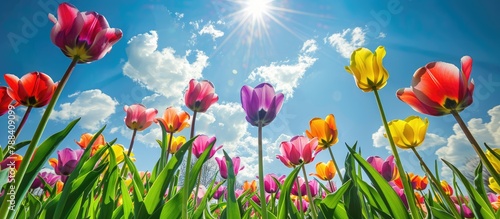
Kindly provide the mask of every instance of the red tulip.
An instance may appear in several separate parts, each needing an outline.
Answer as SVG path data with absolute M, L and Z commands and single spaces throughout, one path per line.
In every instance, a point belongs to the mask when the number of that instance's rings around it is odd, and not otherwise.
M 22 161 L 23 158 L 24 157 L 18 154 L 13 154 L 9 156 L 2 161 L 0 162 L 0 166 L 2 170 L 8 168 L 14 168 L 17 170 L 18 170 Z
M 10 106 L 13 100 L 8 94 L 7 92 L 8 88 L 3 86 L 0 86 L 0 117 L 9 111 L 9 104 Z
M 419 68 L 414 74 L 411 87 L 398 90 L 397 93 L 398 98 L 412 107 L 416 111 L 425 114 L 437 116 L 449 114 L 453 111 L 460 112 L 468 106 L 472 104 L 473 100 L 473 95 L 474 85 L 473 81 L 469 82 L 472 65 L 472 59 L 468 55 L 461 58 L 461 71 L 453 64 L 442 62 L 432 62 L 423 67 Z
M 50 101 L 57 86 L 49 76 L 41 72 L 32 72 L 25 75 L 20 79 L 16 76 L 12 74 L 5 74 L 4 76 L 6 83 L 10 86 L 7 90 L 8 95 L 13 99 L 19 104 L 29 107 L 33 107 L 38 108 L 47 105 Z
M 108 23 L 105 17 L 95 12 L 81 12 L 75 7 L 68 3 L 63 3 L 59 5 L 57 13 L 58 18 L 51 14 L 49 14 L 49 19 L 55 24 L 51 32 L 51 39 L 54 44 L 59 47 L 64 54 L 72 59 L 77 58 L 79 63 L 86 63 L 101 59 L 111 50 L 113 44 L 120 40 L 123 34 L 121 30 L 116 28 L 110 28 Z
M 192 79 L 189 83 L 188 89 L 185 95 L 185 103 L 188 108 L 196 112 L 206 112 L 210 106 L 218 101 L 218 96 L 215 92 L 214 86 L 210 81 L 206 80 L 199 82 L 195 81 L 197 80 Z

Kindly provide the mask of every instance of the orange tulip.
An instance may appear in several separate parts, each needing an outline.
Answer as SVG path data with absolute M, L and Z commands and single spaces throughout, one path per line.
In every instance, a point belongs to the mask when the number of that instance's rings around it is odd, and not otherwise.
M 322 150 L 327 148 L 337 143 L 338 141 L 338 132 L 335 121 L 335 118 L 333 114 L 328 114 L 324 120 L 320 118 L 314 118 L 310 120 L 310 127 L 311 131 L 306 130 L 306 134 L 310 140 L 315 137 L 318 139 L 318 149 Z
M 243 185 L 243 190 L 246 191 L 250 191 L 250 193 L 252 193 L 256 191 L 257 189 L 257 184 L 256 180 L 252 180 L 251 182 L 245 181 Z
M 422 177 L 414 174 L 413 173 L 409 173 L 410 182 L 412 185 L 413 189 L 419 190 L 420 191 L 425 189 L 428 184 L 428 180 L 427 176 Z
M 88 133 L 84 133 L 83 135 L 82 133 L 80 140 L 78 141 L 75 140 L 75 143 L 79 145 L 82 149 L 86 149 L 91 140 L 94 136 L 93 134 Z M 91 149 L 91 155 L 93 155 L 98 149 L 101 146 L 105 145 L 106 143 L 103 135 L 101 133 L 94 142 Z
M 154 122 L 158 123 L 160 122 L 162 126 L 166 129 L 166 132 L 170 133 L 174 133 L 182 131 L 184 128 L 189 127 L 189 122 L 190 116 L 187 112 L 183 111 L 179 111 L 175 108 L 171 107 L 168 107 L 164 112 L 163 117 L 161 118 L 156 118 Z
M 9 156 L 2 161 L 1 160 L 0 165 L 1 169 L 14 168 L 17 170 L 18 170 L 22 161 L 23 158 L 24 157 L 18 154 L 13 154 Z
M 326 181 L 328 180 L 332 180 L 334 177 L 336 173 L 335 165 L 334 164 L 332 160 L 331 160 L 326 163 L 322 162 L 317 163 L 316 168 L 316 173 L 311 174 L 309 175 L 313 175 L 321 179 Z
M 65 184 L 61 181 L 57 181 L 56 184 L 56 189 L 57 187 L 56 192 L 56 194 L 58 194 L 62 192 L 64 185 Z
M 442 180 L 441 183 L 442 188 L 446 195 L 451 196 L 453 193 L 453 189 L 446 181 Z

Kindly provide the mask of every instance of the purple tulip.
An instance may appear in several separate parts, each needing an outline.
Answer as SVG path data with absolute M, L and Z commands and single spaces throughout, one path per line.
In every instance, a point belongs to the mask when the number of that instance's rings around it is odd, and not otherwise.
M 226 191 L 226 187 L 222 185 L 220 186 L 219 186 L 215 193 L 214 192 L 213 198 L 218 200 L 219 199 L 224 195 Z
M 269 83 L 263 83 L 256 86 L 255 89 L 250 87 L 246 85 L 242 87 L 241 92 L 241 100 L 242 106 L 246 114 L 246 119 L 251 125 L 255 126 L 259 126 L 263 127 L 271 123 L 275 118 L 277 114 L 280 110 L 285 96 L 281 93 L 276 94 L 274 88 Z
M 367 162 L 371 164 L 383 177 L 385 180 L 390 181 L 395 180 L 398 176 L 398 171 L 396 166 L 395 165 L 394 160 L 394 156 L 390 155 L 385 161 L 381 158 L 378 156 L 372 156 L 368 157 Z
M 67 176 L 71 174 L 77 165 L 81 157 L 84 152 L 85 151 L 81 149 L 73 150 L 69 148 L 64 149 L 57 152 L 58 156 L 58 166 L 57 164 L 58 172 L 62 175 Z
M 264 178 L 264 188 L 267 193 L 275 193 L 278 191 L 279 187 L 276 182 L 275 179 L 278 180 L 278 177 L 274 174 L 267 174 Z
M 219 166 L 220 170 L 220 174 L 222 178 L 227 179 L 228 175 L 228 170 L 225 157 L 223 156 L 219 158 L 217 156 L 215 159 Z M 238 173 L 240 171 L 244 169 L 244 165 L 240 167 L 240 157 L 236 157 L 232 158 L 232 159 L 234 175 L 236 176 Z
M 211 143 L 215 144 L 216 140 L 216 137 L 214 136 L 210 138 L 208 136 L 204 135 L 199 135 L 193 142 L 192 149 L 192 153 L 198 158 L 202 155 L 204 151 L 208 148 Z M 209 159 L 215 154 L 215 152 L 221 148 L 222 148 L 222 145 L 218 147 L 213 146 L 211 152 L 210 150 Z
M 300 187 L 300 193 L 302 196 L 307 195 L 307 191 L 306 184 L 304 179 L 300 177 L 296 177 L 298 178 L 298 184 L 296 181 L 292 186 L 291 194 L 298 196 L 299 195 L 298 191 Z M 318 182 L 314 180 L 311 180 L 307 183 L 310 190 L 311 190 L 311 194 L 313 197 L 317 195 L 319 190 L 319 184 Z
M 297 209 L 301 212 L 306 212 L 308 209 L 309 203 L 304 199 L 300 199 L 302 203 L 302 209 L 300 209 L 300 205 L 298 197 L 294 202 L 295 205 Z
M 57 181 L 61 179 L 61 176 L 51 172 L 46 171 L 44 172 L 40 172 L 33 182 L 31 188 L 35 189 L 36 188 L 43 188 L 44 186 L 43 181 L 52 187 L 54 186 Z

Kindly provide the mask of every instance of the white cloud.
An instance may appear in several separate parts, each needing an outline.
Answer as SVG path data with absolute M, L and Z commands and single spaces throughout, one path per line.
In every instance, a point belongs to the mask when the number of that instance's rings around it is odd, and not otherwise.
M 152 96 L 145 99 L 163 98 L 163 106 L 176 105 L 182 104 L 183 94 L 187 86 L 190 79 L 197 79 L 201 78 L 203 69 L 208 66 L 208 57 L 201 51 L 193 51 L 189 50 L 185 51 L 184 55 L 178 55 L 174 49 L 169 47 L 158 50 L 158 35 L 154 30 L 148 33 L 140 34 L 134 37 L 129 41 L 126 51 L 128 59 L 123 68 L 123 73 L 149 90 L 156 93 Z M 187 59 L 192 55 L 197 59 L 191 63 Z
M 220 30 L 216 29 L 212 22 L 207 23 L 209 24 L 204 25 L 202 29 L 198 32 L 200 36 L 201 35 L 206 34 L 211 35 L 213 40 L 215 41 L 218 38 L 224 36 L 224 32 Z
M 380 32 L 377 38 L 385 38 L 386 37 L 386 33 L 382 32 Z
M 436 154 L 440 159 L 444 159 L 448 161 L 459 168 L 463 168 L 465 165 L 464 161 L 471 160 L 469 159 L 477 156 L 467 138 L 457 123 L 453 127 L 454 134 L 447 139 L 447 145 L 437 150 Z M 481 146 L 485 142 L 492 147 L 500 147 L 500 105 L 489 110 L 488 113 L 491 119 L 490 122 L 486 122 L 479 118 L 470 119 L 467 124 L 472 134 Z M 448 167 L 444 165 L 441 172 L 444 176 L 451 177 L 451 172 Z
M 257 79 L 268 82 L 274 85 L 276 90 L 282 92 L 287 99 L 293 97 L 293 93 L 295 88 L 299 85 L 299 81 L 303 76 L 307 69 L 313 65 L 317 59 L 317 58 L 312 57 L 312 53 L 317 50 L 316 40 L 311 39 L 306 41 L 305 41 L 298 57 L 298 62 L 295 64 L 290 64 L 288 60 L 280 62 L 274 62 L 267 66 L 262 66 L 257 68 L 252 71 L 249 77 L 249 81 L 254 81 Z
M 175 12 L 175 17 L 176 15 L 177 20 L 181 20 L 184 16 L 184 14 L 183 13 Z
M 446 144 L 446 140 L 445 138 L 433 133 L 426 133 L 425 139 L 423 143 L 415 149 L 419 151 L 423 151 L 429 148 L 435 147 L 438 146 L 442 146 Z M 385 130 L 384 126 L 380 126 L 380 128 L 376 132 L 372 134 L 373 145 L 376 147 L 384 147 L 389 151 L 387 152 L 392 153 L 391 147 L 390 147 L 388 139 L 384 137 L 385 131 Z M 399 151 L 404 151 L 411 152 L 411 150 L 401 150 Z
M 360 27 L 356 27 L 352 30 L 349 28 L 344 30 L 340 33 L 335 33 L 327 38 L 329 44 L 336 49 L 336 51 L 346 58 L 350 58 L 351 55 L 354 50 L 365 45 L 365 38 L 366 32 Z M 347 38 L 350 36 L 350 39 Z
M 95 131 L 105 124 L 110 116 L 115 113 L 116 105 L 119 103 L 98 89 L 94 90 L 89 90 L 69 95 L 69 98 L 76 98 L 73 102 L 60 104 L 60 110 L 54 110 L 51 115 L 50 119 L 61 121 L 73 120 L 80 117 L 82 117 L 78 124 L 81 128 L 91 131 Z

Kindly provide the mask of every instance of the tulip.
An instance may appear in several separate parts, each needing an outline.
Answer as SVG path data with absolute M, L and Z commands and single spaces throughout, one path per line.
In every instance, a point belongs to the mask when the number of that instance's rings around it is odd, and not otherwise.
M 179 111 L 175 108 L 171 107 L 168 107 L 164 112 L 164 113 L 162 118 L 156 118 L 155 121 L 157 123 L 162 123 L 168 133 L 174 133 L 182 131 L 185 128 L 189 126 L 189 122 L 190 116 L 187 112 L 183 111 Z
M 456 204 L 455 203 L 455 207 L 459 213 L 460 211 L 462 215 L 462 216 L 466 218 L 474 218 L 474 214 L 470 208 L 464 203 L 460 204 L 462 205 Z
M 11 109 L 13 109 L 14 105 L 11 106 L 12 101 L 14 100 L 9 96 L 7 91 L 8 89 L 7 87 L 1 86 L 0 87 L 0 116 L 1 116 L 8 112 Z M 10 105 L 11 107 L 9 110 L 9 107 Z
M 204 135 L 199 135 L 193 142 L 192 146 L 193 148 L 192 152 L 198 159 L 202 154 L 211 144 L 215 144 L 216 140 L 216 137 L 214 136 L 210 138 L 208 136 Z M 209 155 L 209 160 L 215 153 L 215 152 L 221 148 L 222 148 L 222 145 L 216 148 L 215 145 L 210 152 Z
M 310 127 L 311 131 L 306 130 L 306 134 L 309 139 L 316 137 L 318 140 L 318 149 L 322 150 L 327 148 L 337 143 L 338 141 L 338 131 L 335 122 L 335 118 L 333 114 L 329 114 L 324 120 L 320 118 L 314 118 L 310 120 Z
M 219 199 L 224 196 L 225 192 L 226 194 L 226 189 L 228 189 L 224 186 L 223 185 L 219 186 L 217 190 L 215 192 L 213 196 L 213 198 L 218 200 Z
M 381 158 L 378 156 L 371 156 L 367 158 L 367 162 L 371 164 L 371 166 L 375 168 L 383 177 L 385 180 L 390 181 L 397 179 L 399 177 L 397 168 L 394 163 L 394 156 L 390 155 L 385 161 Z
M 488 193 L 487 196 L 490 203 L 494 210 L 497 211 L 499 208 L 500 210 L 500 195 L 499 195 L 492 193 Z
M 281 155 L 277 155 L 276 158 L 280 159 L 285 166 L 290 167 L 294 167 L 303 163 L 307 164 L 313 161 L 318 151 L 316 150 L 318 146 L 318 142 L 317 138 L 310 139 L 310 140 L 303 136 L 294 136 L 289 142 L 285 141 L 281 143 L 280 148 Z
M 94 136 L 94 135 L 89 133 L 86 133 L 82 134 L 79 141 L 74 140 L 76 141 L 74 142 L 82 148 L 82 149 L 86 149 L 86 147 L 87 147 Z M 96 139 L 92 145 L 91 148 L 91 156 L 94 155 L 97 150 L 106 144 L 104 137 L 101 133 Z
M 492 165 L 497 172 L 500 172 L 500 160 L 489 150 L 487 150 L 486 155 L 487 159 Z M 495 153 L 500 155 L 500 148 L 493 148 L 493 150 Z
M 221 177 L 225 179 L 227 179 L 228 175 L 228 170 L 225 157 L 223 156 L 219 158 L 217 156 L 215 159 L 219 167 Z M 239 173 L 238 172 L 244 169 L 244 165 L 240 167 L 240 157 L 234 157 L 233 159 L 232 157 L 233 171 L 233 172 L 235 176 Z
M 427 118 L 423 119 L 417 116 L 410 116 L 404 120 L 394 120 L 388 123 L 395 145 L 403 149 L 414 148 L 420 145 L 424 140 L 429 123 Z
M 6 158 L 2 161 L 0 163 L 1 170 L 9 168 L 13 168 L 16 170 L 18 170 L 23 158 L 24 157 L 18 154 L 12 154 Z
M 493 177 L 489 177 L 489 185 L 488 185 L 490 189 L 494 191 L 495 193 L 500 194 L 500 186 Z
M 384 46 L 379 46 L 375 51 L 374 55 L 369 49 L 365 48 L 359 48 L 354 51 L 351 55 L 350 66 L 346 66 L 345 69 L 348 73 L 352 74 L 358 87 L 365 92 L 369 92 L 374 90 L 378 90 L 384 87 L 387 83 L 389 76 L 387 71 L 384 67 L 382 63 L 384 57 L 386 53 Z
M 428 184 L 428 180 L 427 176 L 422 177 L 414 174 L 412 173 L 407 174 L 409 175 L 410 181 L 412 185 L 413 189 L 421 191 L 425 189 Z
M 442 189 L 443 189 L 445 194 L 449 196 L 453 195 L 453 189 L 445 180 L 441 180 L 441 184 L 440 182 Z
M 152 108 L 147 109 L 146 107 L 141 104 L 134 104 L 130 106 L 125 106 L 124 109 L 127 115 L 126 116 L 124 120 L 128 128 L 134 130 L 141 131 L 149 127 L 152 123 L 153 122 L 158 111 L 156 109 Z
M 274 174 L 267 174 L 264 178 L 264 188 L 267 193 L 275 193 L 278 191 L 279 187 L 275 180 L 278 180 L 278 177 Z
M 53 158 L 49 159 L 49 164 L 53 167 L 56 174 L 61 176 L 61 181 L 65 182 L 67 178 L 73 171 L 76 167 L 80 159 L 84 152 L 85 151 L 81 149 L 73 150 L 69 148 L 64 148 L 64 149 L 57 152 L 58 156 L 57 160 Z
M 116 162 L 119 163 L 123 162 L 124 160 L 124 153 L 126 153 L 128 154 L 129 150 L 126 150 L 124 146 L 120 144 L 115 144 L 111 146 L 111 148 L 115 157 Z M 134 157 L 133 159 L 134 153 L 131 152 L 129 156 L 132 161 L 136 161 Z M 105 153 L 104 151 L 103 157 L 107 157 L 109 153 L 107 149 L 106 149 Z M 108 156 L 108 162 L 110 158 Z
M 8 95 L 19 104 L 29 107 L 33 107 L 38 108 L 42 107 L 48 104 L 52 97 L 57 86 L 57 83 L 54 83 L 51 77 L 41 72 L 32 72 L 25 75 L 19 79 L 18 77 L 12 74 L 5 74 L 4 77 L 6 82 L 9 86 L 7 90 Z
M 190 80 L 188 89 L 185 95 L 185 104 L 187 107 L 195 112 L 206 112 L 210 106 L 218 101 L 218 96 L 215 92 L 214 86 L 211 82 L 207 80 L 203 80 L 200 82 L 198 82 L 194 79 Z
M 169 150 L 170 155 L 171 154 L 175 154 L 183 145 L 186 141 L 186 138 L 183 136 L 176 136 L 178 137 L 173 137 L 172 140 Z M 166 139 L 169 140 L 171 135 L 168 135 L 170 136 Z
M 296 208 L 301 212 L 306 212 L 308 210 L 309 204 L 305 199 L 295 199 L 297 200 L 293 201 Z
M 407 209 L 409 207 L 408 202 L 408 201 L 404 192 L 404 189 L 395 184 L 396 183 L 391 182 L 389 183 L 394 190 L 397 194 Z
M 105 17 L 95 12 L 79 12 L 79 10 L 69 3 L 63 3 L 59 5 L 57 13 L 58 18 L 51 14 L 49 14 L 49 19 L 55 24 L 51 32 L 51 41 L 68 57 L 72 59 L 77 59 L 79 63 L 86 63 L 98 60 L 102 58 L 110 51 L 112 47 L 123 35 L 121 30 L 116 28 L 110 28 L 108 23 Z
M 36 188 L 43 188 L 44 186 L 43 182 L 44 182 L 50 186 L 53 187 L 57 181 L 61 180 L 61 176 L 58 175 L 54 173 L 48 171 L 44 171 L 39 173 L 37 179 L 36 177 L 34 181 L 32 184 L 31 188 L 35 189 Z
M 254 89 L 246 85 L 241 88 L 241 99 L 242 107 L 246 114 L 246 119 L 251 125 L 263 127 L 271 123 L 275 118 L 277 114 L 280 110 L 285 96 L 281 93 L 276 94 L 274 88 L 269 83 L 264 83 L 257 85 Z
M 439 116 L 449 114 L 453 111 L 460 112 L 468 106 L 472 104 L 473 100 L 473 95 L 474 85 L 473 81 L 469 82 L 472 65 L 472 59 L 468 56 L 464 56 L 461 60 L 462 68 L 461 72 L 454 64 L 442 62 L 432 62 L 418 69 L 413 76 L 412 84 L 410 88 L 398 89 L 397 94 L 398 98 L 412 107 L 416 111 L 421 113 L 435 116 Z
M 332 160 L 331 160 L 326 163 L 322 162 L 317 163 L 316 168 L 316 173 L 311 174 L 309 175 L 313 175 L 319 178 L 319 179 L 327 181 L 332 180 L 336 173 L 336 170 L 334 164 Z
M 319 184 L 316 180 L 312 180 L 307 183 L 306 183 L 304 179 L 300 177 L 296 177 L 298 178 L 298 184 L 297 182 L 292 185 L 292 187 L 291 194 L 299 196 L 297 195 L 303 195 L 303 196 L 307 194 L 307 190 L 306 185 L 308 186 L 311 192 L 311 196 L 313 196 L 313 197 L 317 195 L 319 191 Z M 300 189 L 300 193 L 299 194 L 299 189 Z
M 243 187 L 242 185 L 243 191 L 249 191 L 251 193 L 255 192 L 257 189 L 257 182 L 254 180 L 250 181 L 252 182 L 244 181 Z

